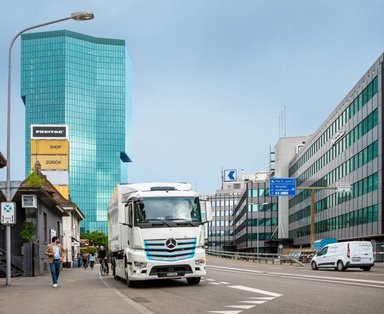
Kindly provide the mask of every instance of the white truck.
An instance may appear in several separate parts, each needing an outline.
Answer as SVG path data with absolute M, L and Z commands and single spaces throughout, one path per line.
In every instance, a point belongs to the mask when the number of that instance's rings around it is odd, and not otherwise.
M 210 204 L 206 203 L 201 206 L 198 194 L 191 190 L 190 184 L 180 183 L 142 183 L 140 184 L 124 184 L 118 185 L 113 194 L 109 207 L 109 248 L 112 272 L 115 279 L 124 278 L 129 287 L 140 281 L 156 279 L 180 279 L 185 278 L 189 284 L 199 284 L 201 277 L 206 276 L 206 265 L 204 223 L 211 219 Z M 206 209 L 206 213 L 202 213 L 202 207 Z M 202 216 L 208 217 L 203 222 Z

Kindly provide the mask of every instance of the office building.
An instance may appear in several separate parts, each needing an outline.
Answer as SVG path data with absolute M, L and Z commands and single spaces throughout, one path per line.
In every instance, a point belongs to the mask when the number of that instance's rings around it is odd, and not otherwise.
M 289 237 L 294 239 L 294 246 L 310 246 L 310 227 L 312 202 L 315 215 L 315 240 L 323 238 L 334 237 L 340 241 L 351 240 L 366 240 L 376 242 L 384 241 L 382 191 L 383 173 L 383 112 L 382 108 L 383 98 L 383 54 L 357 83 L 320 127 L 289 163 L 289 176 L 297 178 L 297 185 L 304 190 L 298 191 L 297 195 L 289 200 Z M 311 202 L 311 191 L 305 187 L 316 187 L 315 200 Z M 345 188 L 343 193 L 337 186 L 348 186 L 352 189 Z
M 83 210 L 86 219 L 81 224 L 81 233 L 100 230 L 107 234 L 107 208 L 111 194 L 118 183 L 123 183 L 128 181 L 127 161 L 129 163 L 131 115 L 131 66 L 124 40 L 98 38 L 63 30 L 22 35 L 21 46 L 21 96 L 25 105 L 26 173 L 30 173 L 31 165 L 30 125 L 56 124 L 69 126 L 69 198 Z

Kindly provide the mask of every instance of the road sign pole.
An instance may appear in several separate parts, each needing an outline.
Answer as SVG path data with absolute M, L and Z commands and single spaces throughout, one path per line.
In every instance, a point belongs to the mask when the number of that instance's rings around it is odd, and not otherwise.
M 9 286 L 11 285 L 11 227 L 12 226 L 8 225 L 6 227 L 6 285 Z
M 310 245 L 311 249 L 313 249 L 315 238 L 315 200 L 315 191 L 313 188 L 311 191 L 311 216 L 310 235 Z

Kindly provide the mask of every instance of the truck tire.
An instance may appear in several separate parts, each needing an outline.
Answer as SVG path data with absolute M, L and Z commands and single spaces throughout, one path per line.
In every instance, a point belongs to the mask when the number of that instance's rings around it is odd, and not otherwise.
M 312 270 L 318 270 L 318 267 L 315 261 L 313 261 L 312 260 L 311 265 Z
M 343 263 L 340 259 L 337 263 L 336 269 L 339 271 L 344 271 L 345 269 L 345 268 Z
M 135 282 L 131 280 L 129 280 L 127 271 L 126 273 L 126 283 L 127 287 L 131 288 L 135 286 Z
M 201 277 L 190 277 L 188 278 L 187 279 L 187 283 L 190 285 L 195 285 L 199 284 L 199 283 L 201 279 Z

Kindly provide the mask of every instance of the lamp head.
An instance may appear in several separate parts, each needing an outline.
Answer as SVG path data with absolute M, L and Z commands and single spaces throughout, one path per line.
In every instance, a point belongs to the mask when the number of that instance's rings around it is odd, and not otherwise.
M 71 13 L 71 18 L 78 21 L 85 20 L 90 20 L 94 18 L 94 14 L 93 13 L 88 11 L 83 11 L 85 12 L 77 12 Z

